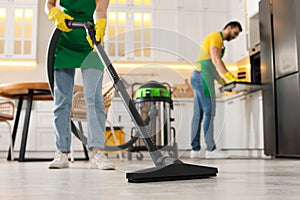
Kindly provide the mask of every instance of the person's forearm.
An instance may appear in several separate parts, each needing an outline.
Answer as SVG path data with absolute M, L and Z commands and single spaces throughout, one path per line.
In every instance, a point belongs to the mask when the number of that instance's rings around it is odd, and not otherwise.
M 228 71 L 225 66 L 224 62 L 221 60 L 223 59 L 217 58 L 213 59 L 212 60 L 212 61 L 214 65 L 214 67 L 215 65 L 217 69 L 221 74 L 223 77 Z
M 49 14 L 49 10 L 54 7 L 55 7 L 56 3 L 56 0 L 47 0 L 45 4 L 45 8 L 44 9 L 46 14 L 48 15 Z
M 101 18 L 105 18 L 107 17 L 106 15 L 109 3 L 109 0 L 98 0 L 98 2 L 96 6 L 95 13 L 95 21 L 96 21 Z
M 217 69 L 221 76 L 223 76 L 229 71 L 226 68 L 224 63 L 221 58 L 221 49 L 217 47 L 213 46 L 211 48 L 210 46 L 210 51 L 211 59 L 214 65 Z

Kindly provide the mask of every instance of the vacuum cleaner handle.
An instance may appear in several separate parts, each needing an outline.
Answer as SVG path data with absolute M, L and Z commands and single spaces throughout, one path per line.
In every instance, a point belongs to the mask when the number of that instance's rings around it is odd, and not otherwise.
M 93 43 L 97 45 L 99 42 L 96 41 L 95 34 L 96 33 L 94 27 L 93 23 L 89 22 L 90 21 L 86 22 L 81 22 L 75 21 L 67 20 L 65 21 L 68 28 L 73 29 L 80 29 L 84 28 L 86 30 L 87 34 L 88 35 L 89 35 Z
M 85 28 L 85 23 L 89 23 L 87 22 L 81 22 L 69 20 L 66 20 L 65 22 L 68 28 L 72 29 L 81 28 Z
M 119 80 L 120 79 L 118 75 L 112 65 L 110 60 L 104 50 L 102 46 L 96 40 L 95 36 L 95 32 L 94 25 L 90 22 L 80 22 L 76 21 L 66 20 L 66 24 L 70 29 L 83 28 L 86 30 L 87 34 L 88 35 L 89 35 L 94 45 L 95 49 L 100 57 L 100 58 L 104 63 L 106 66 L 109 73 L 108 73 L 114 84 L 116 84 Z

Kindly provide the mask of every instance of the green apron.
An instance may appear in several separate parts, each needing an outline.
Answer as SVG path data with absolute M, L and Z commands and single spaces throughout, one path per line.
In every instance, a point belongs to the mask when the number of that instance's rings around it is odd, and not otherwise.
M 59 39 L 56 47 L 55 56 L 54 69 L 67 68 L 95 68 L 99 69 L 103 71 L 104 67 L 101 61 L 96 52 L 93 52 L 93 50 L 90 46 L 86 38 L 86 31 L 83 29 L 74 29 L 69 32 L 62 32 Z M 74 18 L 74 21 L 78 21 L 83 22 L 88 21 L 93 22 L 93 14 L 96 7 L 96 3 L 95 0 L 60 0 L 60 4 L 63 8 L 64 12 Z
M 205 96 L 208 97 L 215 97 L 215 91 L 214 78 L 216 75 L 216 69 L 214 65 L 213 64 L 211 59 L 208 60 L 200 61 L 201 66 L 202 82 L 203 87 Z
M 217 74 L 216 68 L 212 62 L 211 58 L 207 60 L 204 60 L 199 62 L 201 67 L 202 80 L 202 84 L 204 89 L 204 93 L 206 97 L 215 97 L 215 87 L 214 80 L 216 76 L 216 72 Z M 223 45 L 221 53 L 221 59 L 224 55 L 225 51 L 225 47 Z M 223 37 L 222 32 L 220 32 L 220 33 L 223 39 Z

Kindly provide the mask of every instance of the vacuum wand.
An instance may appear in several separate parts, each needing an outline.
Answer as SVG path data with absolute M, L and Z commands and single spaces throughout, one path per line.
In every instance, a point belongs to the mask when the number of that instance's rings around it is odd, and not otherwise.
M 84 28 L 91 39 L 93 41 L 94 47 L 101 60 L 105 66 L 111 79 L 125 106 L 135 125 L 150 153 L 152 159 L 156 166 L 168 165 L 175 163 L 182 163 L 178 160 L 173 158 L 168 157 L 164 157 L 159 149 L 151 138 L 148 129 L 137 110 L 132 100 L 128 94 L 125 86 L 123 82 L 119 77 L 112 64 L 105 51 L 100 43 L 96 41 L 95 36 L 95 32 L 93 24 L 90 22 L 84 22 L 66 21 L 67 26 L 72 29 L 73 28 Z

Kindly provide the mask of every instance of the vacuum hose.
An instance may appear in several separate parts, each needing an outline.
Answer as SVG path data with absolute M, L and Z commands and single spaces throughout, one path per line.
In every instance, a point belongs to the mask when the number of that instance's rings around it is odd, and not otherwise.
M 52 35 L 48 48 L 47 61 L 47 68 L 48 80 L 50 88 L 52 95 L 54 94 L 54 69 L 55 51 L 58 40 L 60 36 L 61 32 L 59 29 L 55 29 L 55 30 Z M 117 151 L 121 149 L 127 149 L 127 148 L 132 146 L 137 140 L 139 135 L 140 135 L 138 131 L 129 141 L 123 144 L 115 146 L 105 146 L 104 150 L 111 151 Z M 73 121 L 71 119 L 72 129 L 73 133 L 83 142 L 83 144 L 87 145 L 87 139 L 84 135 L 78 136 L 77 134 L 79 131 L 76 127 Z M 82 23 L 77 23 L 73 21 L 68 21 L 67 24 L 71 23 L 71 25 L 68 25 L 69 27 L 82 28 Z M 91 25 L 88 21 L 87 23 L 86 21 L 85 26 L 91 26 Z M 88 30 L 94 30 L 92 29 L 85 29 Z M 74 131 L 73 128 L 77 129 Z M 76 131 L 78 132 L 76 134 L 75 131 Z M 92 40 L 94 39 L 93 37 Z

